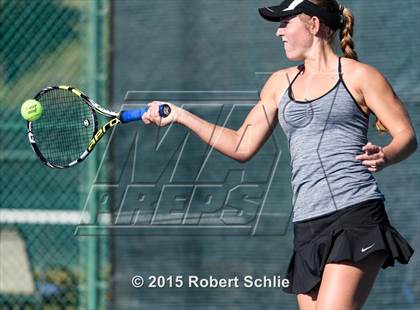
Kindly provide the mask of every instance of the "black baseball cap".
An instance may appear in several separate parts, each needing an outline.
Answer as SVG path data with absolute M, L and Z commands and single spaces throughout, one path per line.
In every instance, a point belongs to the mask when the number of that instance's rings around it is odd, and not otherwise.
M 321 21 L 332 29 L 335 30 L 342 28 L 342 16 L 341 12 L 333 12 L 323 7 L 321 7 L 307 0 L 284 0 L 280 5 L 268 7 L 260 8 L 259 12 L 264 19 L 274 22 L 278 22 L 282 19 L 286 17 L 304 13 L 310 16 L 317 16 Z

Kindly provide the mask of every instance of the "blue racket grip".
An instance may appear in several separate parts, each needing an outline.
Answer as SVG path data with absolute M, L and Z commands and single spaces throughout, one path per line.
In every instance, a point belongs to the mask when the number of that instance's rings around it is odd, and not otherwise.
M 147 112 L 149 108 L 145 107 L 146 108 L 135 110 L 133 110 L 121 111 L 119 117 L 122 123 L 127 123 L 129 122 L 141 120 L 143 115 Z M 162 118 L 166 117 L 170 114 L 171 110 L 170 106 L 166 104 L 161 104 L 159 107 L 159 113 Z

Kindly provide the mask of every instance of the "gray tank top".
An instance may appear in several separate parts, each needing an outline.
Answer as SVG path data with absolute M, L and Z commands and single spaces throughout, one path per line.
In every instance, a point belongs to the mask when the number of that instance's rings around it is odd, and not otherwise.
M 385 200 L 384 196 L 380 191 L 373 175 L 360 161 L 355 159 L 356 155 L 363 154 L 362 147 L 368 142 L 367 137 L 369 117 L 359 106 L 342 79 L 341 58 L 339 58 L 338 71 L 338 81 L 332 89 L 317 99 L 301 102 L 293 99 L 292 86 L 294 82 L 303 70 L 303 66 L 281 98 L 278 114 L 279 122 L 287 137 L 291 158 L 293 201 L 293 222 L 300 221 L 328 214 L 364 201 L 375 199 Z

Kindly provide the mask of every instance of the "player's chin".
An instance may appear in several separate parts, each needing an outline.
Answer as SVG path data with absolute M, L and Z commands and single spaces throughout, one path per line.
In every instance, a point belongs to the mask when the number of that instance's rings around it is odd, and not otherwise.
M 290 51 L 292 50 L 285 49 L 285 54 L 288 60 L 291 61 L 303 61 L 304 59 L 303 55 L 301 53 L 294 51 Z

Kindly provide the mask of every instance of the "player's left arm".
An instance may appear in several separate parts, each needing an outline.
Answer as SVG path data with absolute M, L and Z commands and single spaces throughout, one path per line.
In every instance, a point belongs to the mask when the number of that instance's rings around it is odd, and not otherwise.
M 388 130 L 393 140 L 387 145 L 383 147 L 368 143 L 363 149 L 365 153 L 356 157 L 373 172 L 377 172 L 385 167 L 399 162 L 410 156 L 417 148 L 417 142 L 416 135 L 408 114 L 403 104 L 398 97 L 385 77 L 373 67 L 367 65 L 361 64 L 358 74 L 361 74 L 360 85 L 358 87 L 362 95 L 367 106 L 376 116 Z

